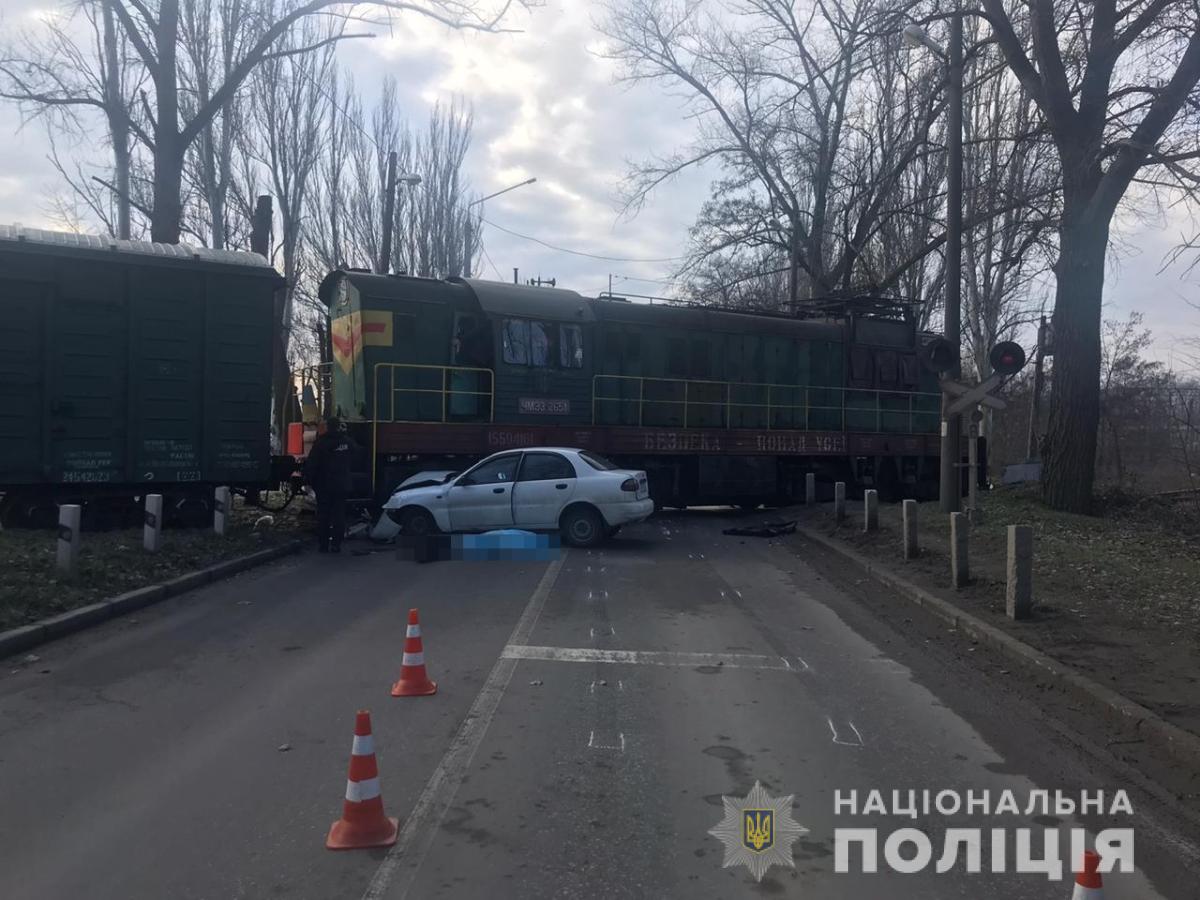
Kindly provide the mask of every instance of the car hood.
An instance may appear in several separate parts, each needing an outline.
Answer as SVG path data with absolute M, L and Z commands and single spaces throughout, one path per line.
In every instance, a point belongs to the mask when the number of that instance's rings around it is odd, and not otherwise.
M 411 503 L 418 503 L 422 504 L 439 500 L 449 485 L 445 484 L 434 485 L 406 488 L 401 488 L 394 492 L 384 505 L 383 509 L 396 509 Z

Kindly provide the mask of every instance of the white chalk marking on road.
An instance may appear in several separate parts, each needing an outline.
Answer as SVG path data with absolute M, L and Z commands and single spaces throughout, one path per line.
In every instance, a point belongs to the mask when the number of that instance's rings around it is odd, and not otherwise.
M 777 656 L 742 654 L 696 653 L 672 651 L 645 651 L 587 648 L 566 648 L 510 644 L 504 649 L 502 657 L 512 659 L 583 663 L 646 665 L 676 667 L 719 666 L 723 668 L 787 671 L 796 671 Z
M 442 821 L 465 777 L 516 668 L 517 660 L 503 653 L 497 661 L 445 753 L 404 822 L 395 845 L 384 856 L 361 900 L 381 900 L 389 891 L 393 878 L 401 874 L 393 900 L 403 900 L 407 897 L 421 865 L 439 830 Z M 569 552 L 565 551 L 558 559 L 551 562 L 526 606 L 509 639 L 509 645 L 522 644 L 528 640 Z
M 788 669 L 791 670 L 791 666 L 788 662 L 786 658 L 781 656 L 780 658 Z
M 740 600 L 743 596 L 740 590 L 734 589 L 734 592 L 738 597 Z
M 618 680 L 618 687 L 619 691 L 623 692 L 624 690 L 623 682 L 622 680 Z
M 595 627 L 590 628 L 590 634 L 593 639 L 600 637 L 615 637 L 615 629 L 610 626 L 606 626 L 606 628 L 598 631 Z
M 862 736 L 852 721 L 845 720 L 854 734 L 854 740 L 843 740 L 838 731 L 831 717 L 827 717 L 827 722 L 831 731 L 833 743 L 841 746 L 860 747 L 865 746 Z
M 590 732 L 588 746 L 589 748 L 601 750 L 615 750 L 623 753 L 625 749 L 625 740 L 623 732 L 618 733 L 619 744 L 597 743 L 594 730 Z

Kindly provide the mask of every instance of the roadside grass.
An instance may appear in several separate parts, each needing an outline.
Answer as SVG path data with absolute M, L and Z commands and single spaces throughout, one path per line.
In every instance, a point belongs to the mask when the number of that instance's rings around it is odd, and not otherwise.
M 814 524 L 884 563 L 905 577 L 1102 681 L 1187 728 L 1200 732 L 1200 533 L 1200 504 L 1116 495 L 1102 498 L 1101 516 L 1077 516 L 1048 509 L 1039 502 L 1035 488 L 1004 488 L 980 494 L 982 516 L 970 527 L 970 585 L 957 592 L 950 587 L 949 516 L 941 513 L 936 502 L 919 503 L 920 556 L 906 563 L 902 557 L 900 504 L 880 505 L 880 532 L 863 534 L 860 504 L 839 528 L 828 505 Z M 1031 525 L 1034 533 L 1034 617 L 1027 622 L 1012 622 L 1004 614 L 1007 525 Z
M 236 498 L 226 536 L 219 537 L 209 528 L 164 528 L 160 550 L 150 554 L 143 549 L 143 534 L 140 528 L 95 532 L 83 531 L 77 571 L 69 577 L 55 569 L 56 531 L 11 529 L 0 532 L 0 630 L 17 627 L 148 585 L 159 583 L 231 558 L 280 544 L 306 533 L 307 524 L 300 499 L 280 514 L 253 507 L 246 507 Z M 264 516 L 271 516 L 271 523 L 255 524 Z M 278 503 L 281 498 L 272 495 L 268 502 Z

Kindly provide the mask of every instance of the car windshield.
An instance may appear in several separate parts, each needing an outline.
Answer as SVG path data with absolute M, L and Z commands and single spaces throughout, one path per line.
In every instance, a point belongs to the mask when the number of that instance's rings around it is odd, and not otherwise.
M 578 455 L 593 468 L 602 471 L 611 471 L 618 470 L 620 467 L 604 457 L 587 451 L 583 451 Z

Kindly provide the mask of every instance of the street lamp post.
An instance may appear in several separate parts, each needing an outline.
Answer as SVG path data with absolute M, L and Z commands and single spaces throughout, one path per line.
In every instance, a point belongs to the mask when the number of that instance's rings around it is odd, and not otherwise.
M 464 235 L 464 256 L 462 269 L 464 278 L 471 277 L 472 248 L 474 233 L 474 228 L 470 213 L 471 208 L 493 198 L 518 188 L 532 184 L 538 180 L 535 176 L 467 204 L 466 208 L 467 214 Z
M 949 17 L 950 35 L 948 47 L 943 49 L 917 24 L 907 25 L 903 31 L 906 42 L 930 49 L 946 62 L 948 93 L 947 118 L 948 142 L 946 270 L 944 336 L 953 348 L 953 367 L 945 374 L 953 380 L 961 379 L 961 310 L 963 169 L 962 146 L 963 82 L 963 12 L 957 7 Z M 947 398 L 943 394 L 940 452 L 940 507 L 942 512 L 958 512 L 961 506 L 960 449 L 961 415 L 946 415 Z
M 395 151 L 390 151 L 386 174 L 380 257 L 377 267 L 378 274 L 387 275 L 390 270 L 396 193 L 398 181 L 413 189 L 422 182 L 421 176 L 408 173 L 396 175 L 397 155 Z

